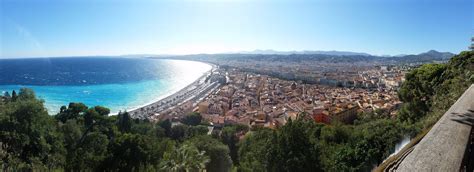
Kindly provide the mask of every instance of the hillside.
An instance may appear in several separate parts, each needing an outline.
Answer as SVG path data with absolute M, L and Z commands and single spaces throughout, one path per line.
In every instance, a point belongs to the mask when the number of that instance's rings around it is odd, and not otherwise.
M 433 50 L 415 55 L 389 56 L 391 57 L 381 56 L 376 56 L 364 53 L 357 53 L 337 51 L 331 51 L 327 52 L 319 51 L 308 51 L 289 53 L 276 52 L 272 51 L 265 51 L 249 52 L 248 54 L 242 53 L 216 54 L 200 54 L 176 56 L 155 56 L 152 58 L 170 58 L 174 59 L 197 60 L 210 62 L 231 61 L 245 61 L 249 60 L 264 61 L 289 62 L 314 61 L 335 63 L 346 62 L 350 63 L 355 62 L 391 63 L 401 63 L 432 62 L 449 60 L 454 54 L 447 52 L 440 52 Z
M 474 51 L 465 51 L 451 58 L 447 64 L 426 64 L 412 71 L 406 75 L 406 79 L 399 91 L 399 97 L 405 103 L 400 111 L 399 116 L 400 119 L 405 122 L 417 124 L 419 128 L 426 128 L 434 124 L 437 120 L 457 99 L 470 85 L 474 83 Z

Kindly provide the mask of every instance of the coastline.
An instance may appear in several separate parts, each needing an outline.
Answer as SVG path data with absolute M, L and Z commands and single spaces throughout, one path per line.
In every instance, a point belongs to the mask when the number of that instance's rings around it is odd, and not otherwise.
M 168 99 L 173 99 L 177 94 L 184 93 L 194 86 L 199 85 L 199 81 L 204 79 L 209 76 L 216 67 L 216 65 L 204 62 L 189 60 L 180 60 L 183 61 L 194 62 L 198 63 L 196 70 L 189 65 L 183 68 L 181 64 L 175 64 L 182 73 L 179 74 L 169 81 L 161 81 L 155 80 L 126 83 L 117 83 L 90 85 L 28 85 L 18 84 L 4 85 L 0 84 L 0 91 L 6 91 L 10 92 L 15 89 L 17 92 L 22 88 L 29 88 L 34 90 L 38 98 L 43 100 L 49 115 L 54 115 L 58 113 L 61 106 L 67 106 L 71 102 L 81 102 L 89 106 L 104 106 L 110 108 L 111 112 L 110 115 L 116 115 L 121 111 L 135 111 L 155 104 Z M 174 69 L 173 65 L 166 65 L 170 67 L 163 66 L 166 68 Z M 116 97 L 114 101 L 104 96 L 112 97 Z M 177 61 L 177 59 L 162 59 L 169 60 Z M 125 94 L 123 90 L 128 90 Z M 101 97 L 105 98 L 102 101 Z
M 213 71 L 217 68 L 217 65 L 205 62 L 200 61 L 193 61 L 195 62 L 203 63 L 211 66 L 211 69 L 205 72 L 198 78 L 189 84 L 185 86 L 177 91 L 169 94 L 161 96 L 155 100 L 147 104 L 135 108 L 125 109 L 130 114 L 132 118 L 138 118 L 143 119 L 149 116 L 168 109 L 180 104 L 186 101 L 195 96 L 195 91 L 204 87 L 209 87 L 213 83 L 206 82 L 211 76 Z M 187 61 L 192 61 L 194 60 L 184 60 Z M 117 113 L 111 115 L 117 115 Z M 172 59 L 175 60 L 180 60 L 178 59 Z

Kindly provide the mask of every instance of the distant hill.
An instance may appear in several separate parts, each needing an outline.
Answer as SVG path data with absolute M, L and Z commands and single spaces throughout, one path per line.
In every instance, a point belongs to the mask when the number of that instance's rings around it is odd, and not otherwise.
M 326 55 L 345 56 L 355 55 L 366 56 L 371 56 L 370 54 L 366 53 L 355 52 L 345 51 L 307 51 L 309 50 L 301 51 L 277 51 L 269 49 L 265 50 L 261 50 L 257 49 L 258 50 L 250 51 L 242 51 L 237 53 L 242 54 L 268 54 L 281 55 L 300 54 L 317 54 Z
M 429 51 L 424 53 L 418 54 L 421 55 L 436 56 L 438 56 L 443 59 L 448 59 L 454 56 L 455 54 L 448 52 L 439 52 L 435 50 L 431 50 Z
M 449 60 L 454 54 L 447 52 L 439 52 L 434 50 L 414 55 L 381 56 L 377 56 L 363 53 L 340 51 L 285 51 L 263 50 L 254 50 L 256 51 L 222 54 L 201 54 L 187 55 L 165 56 L 155 56 L 155 58 L 167 58 L 176 59 L 195 60 L 212 62 L 225 61 L 253 60 L 262 61 L 278 61 L 283 62 L 288 61 L 295 62 L 317 60 L 316 61 L 337 63 L 344 62 L 348 63 L 357 62 L 376 62 L 393 64 L 394 63 L 407 63 L 443 61 Z
M 430 51 L 416 55 L 410 55 L 396 56 L 387 58 L 387 60 L 390 60 L 400 62 L 424 62 L 437 61 L 441 61 L 448 60 L 455 55 L 455 54 L 448 52 L 439 52 L 434 50 L 430 50 Z

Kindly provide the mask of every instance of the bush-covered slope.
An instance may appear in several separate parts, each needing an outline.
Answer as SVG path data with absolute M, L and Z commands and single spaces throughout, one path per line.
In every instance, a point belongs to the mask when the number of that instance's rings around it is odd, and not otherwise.
M 404 122 L 411 124 L 415 124 L 420 129 L 429 127 L 435 123 L 439 118 L 462 94 L 470 85 L 474 83 L 474 52 L 470 51 L 466 51 L 455 56 L 446 64 L 427 64 L 410 72 L 406 75 L 406 79 L 399 91 L 399 97 L 404 103 L 404 104 L 398 115 L 399 119 Z

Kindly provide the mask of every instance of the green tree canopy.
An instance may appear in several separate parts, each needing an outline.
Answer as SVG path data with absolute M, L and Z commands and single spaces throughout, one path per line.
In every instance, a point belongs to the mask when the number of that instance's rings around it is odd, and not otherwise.
M 248 131 L 248 127 L 243 125 L 230 125 L 223 127 L 223 128 L 219 137 L 222 142 L 228 146 L 230 151 L 230 155 L 234 164 L 239 164 L 238 159 L 238 147 L 239 137 L 236 135 L 239 133 L 246 133 L 244 132 Z
M 32 90 L 26 89 L 21 89 L 17 100 L 0 108 L 0 140 L 2 145 L 2 149 L 7 153 L 2 158 L 4 165 L 17 169 L 38 169 L 49 168 L 61 165 L 64 163 L 64 147 L 62 143 L 62 135 L 57 130 L 57 126 L 53 119 L 48 114 L 41 100 L 36 99 L 35 95 Z
M 199 151 L 194 145 L 190 144 L 184 144 L 178 148 L 172 149 L 164 153 L 163 159 L 160 164 L 160 169 L 164 171 L 179 172 L 197 172 L 204 171 L 208 162 L 210 161 L 210 158 L 206 155 L 204 151 Z
M 68 107 L 62 106 L 59 113 L 56 115 L 55 116 L 56 119 L 64 123 L 68 120 L 71 119 L 78 119 L 82 112 L 83 114 L 88 108 L 85 104 L 81 103 L 70 103 Z
M 244 171 L 266 171 L 268 167 L 268 162 L 266 158 L 266 155 L 269 150 L 269 145 L 271 145 L 271 139 L 273 132 L 271 129 L 262 128 L 254 131 L 249 132 L 239 144 L 239 150 L 238 154 L 240 163 L 240 167 L 239 170 Z
M 122 132 L 127 133 L 131 131 L 132 123 L 132 121 L 128 112 L 120 112 L 118 115 L 118 129 Z
M 229 148 L 224 144 L 218 140 L 206 135 L 202 135 L 200 136 L 196 136 L 185 142 L 185 144 L 188 144 L 195 145 L 199 151 L 202 151 L 206 153 L 204 154 L 210 158 L 210 160 L 206 167 L 206 170 L 210 172 L 223 172 L 230 171 L 232 166 L 232 162 L 231 158 L 229 154 Z
M 320 149 L 316 139 L 317 138 L 313 138 L 313 131 L 316 126 L 313 121 L 306 121 L 300 118 L 294 121 L 290 120 L 278 130 L 273 133 L 270 139 L 270 142 L 266 158 L 268 162 L 268 171 L 321 171 L 322 169 L 319 158 L 320 154 Z
M 185 116 L 182 120 L 182 123 L 187 125 L 194 126 L 199 125 L 201 123 L 202 117 L 198 112 L 194 112 L 190 114 Z

